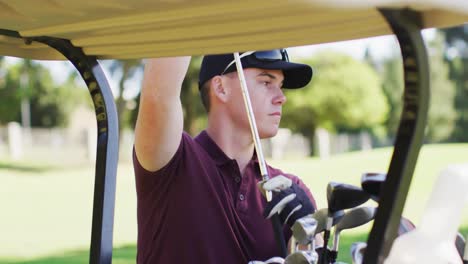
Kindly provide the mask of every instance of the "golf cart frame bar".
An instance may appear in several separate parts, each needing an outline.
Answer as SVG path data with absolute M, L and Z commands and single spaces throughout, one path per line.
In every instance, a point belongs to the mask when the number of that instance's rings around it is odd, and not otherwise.
M 430 93 L 429 88 L 429 73 L 426 50 L 421 34 L 422 19 L 420 13 L 406 9 L 401 10 L 389 9 L 380 9 L 381 14 L 385 17 L 397 38 L 399 43 L 403 61 L 404 79 L 403 107 L 392 156 L 386 179 L 381 191 L 381 197 L 375 220 L 368 240 L 363 263 L 367 264 L 382 263 L 389 253 L 394 240 L 396 238 L 400 220 L 409 188 L 418 156 L 423 140 L 427 116 Z
M 115 205 L 116 179 L 119 147 L 118 120 L 116 108 L 113 95 L 104 73 L 100 65 L 95 57 L 88 56 L 79 48 L 74 46 L 67 40 L 48 37 L 34 37 L 26 40 L 40 42 L 48 45 L 63 54 L 76 68 L 86 83 L 95 108 L 97 124 L 97 152 L 95 170 L 95 180 L 93 210 L 92 228 L 91 235 L 90 260 L 90 264 L 105 263 L 112 263 L 114 211 Z
M 382 191 L 382 196 L 373 227 L 369 236 L 367 249 L 364 258 L 364 264 L 383 263 L 384 259 L 388 254 L 395 237 L 418 155 L 422 142 L 427 116 L 429 96 L 429 76 L 426 51 L 421 35 L 421 18 L 418 12 L 405 9 L 383 9 L 379 10 L 388 22 L 398 39 L 403 57 L 405 88 L 403 109 L 387 178 Z M 38 42 L 43 43 L 55 49 L 65 56 L 77 69 L 86 83 L 95 107 L 98 134 L 95 174 L 95 183 L 90 258 L 90 264 L 110 264 L 112 260 L 112 247 L 117 165 L 118 159 L 118 145 L 119 141 L 117 113 L 112 93 L 102 69 L 99 64 L 96 57 L 86 55 L 80 47 L 76 47 L 68 40 L 44 36 L 23 38 L 18 32 L 9 30 L 0 29 L 0 35 L 21 38 L 27 43 Z
M 24 39 L 26 44 L 31 43 L 34 41 L 46 44 L 63 54 L 75 67 L 79 72 L 87 85 L 91 97 L 94 105 L 97 123 L 97 152 L 95 170 L 95 180 L 92 225 L 90 255 L 90 264 L 107 264 L 112 262 L 112 248 L 115 199 L 116 183 L 116 174 L 117 170 L 119 142 L 117 113 L 112 92 L 103 71 L 95 57 L 89 56 L 84 53 L 81 48 L 73 46 L 69 40 L 47 37 L 40 37 L 24 38 L 20 36 L 18 32 L 0 29 L 0 34 Z

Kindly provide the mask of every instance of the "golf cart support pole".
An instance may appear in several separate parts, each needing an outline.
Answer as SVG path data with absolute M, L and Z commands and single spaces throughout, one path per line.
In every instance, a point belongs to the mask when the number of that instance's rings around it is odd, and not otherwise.
M 429 73 L 426 50 L 421 34 L 422 17 L 420 13 L 407 9 L 379 9 L 391 27 L 399 42 L 402 55 L 404 72 L 404 84 L 403 107 L 392 156 L 387 178 L 382 187 L 379 205 L 374 223 L 368 239 L 363 264 L 381 264 L 388 255 L 394 240 L 397 235 L 398 226 L 413 174 L 419 151 L 422 145 L 428 110 L 429 96 Z
M 73 46 L 70 41 L 63 39 L 48 37 L 38 37 L 24 38 L 20 36 L 18 32 L 0 29 L 0 35 L 5 35 L 24 39 L 26 44 L 31 43 L 33 41 L 43 43 L 55 49 L 65 56 L 76 68 L 80 73 L 87 85 L 94 104 L 97 122 L 97 152 L 95 170 L 95 178 L 91 242 L 89 263 L 94 264 L 110 264 L 112 261 L 112 249 L 114 213 L 115 201 L 116 177 L 118 158 L 118 147 L 119 142 L 118 129 L 118 118 L 113 96 L 103 71 L 95 57 L 88 56 L 83 52 L 81 48 Z
M 246 82 L 240 57 L 238 52 L 236 52 L 232 55 L 234 55 L 235 62 L 239 78 L 241 90 L 243 95 L 244 103 L 250 126 L 253 140 L 259 163 L 260 171 L 263 181 L 269 180 L 269 176 L 261 144 L 260 138 L 258 132 L 249 94 L 248 91 Z M 274 232 L 274 235 L 280 251 L 281 257 L 285 258 L 287 255 L 287 249 L 285 239 L 283 233 L 283 229 L 278 214 L 274 214 L 271 218 L 272 227 Z M 265 191 L 265 197 L 267 201 L 271 201 L 272 197 L 272 193 L 269 191 Z

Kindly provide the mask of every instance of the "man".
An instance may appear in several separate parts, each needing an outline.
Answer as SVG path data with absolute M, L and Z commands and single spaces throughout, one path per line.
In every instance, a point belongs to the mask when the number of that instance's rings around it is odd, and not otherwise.
M 199 79 L 201 97 L 208 114 L 207 129 L 194 138 L 183 132 L 183 114 L 180 96 L 181 86 L 190 61 L 189 57 L 153 59 L 148 61 L 145 70 L 139 112 L 135 132 L 134 163 L 138 205 L 138 263 L 246 263 L 251 260 L 264 260 L 280 255 L 270 220 L 265 218 L 279 212 L 282 223 L 289 227 L 298 218 L 314 211 L 311 201 L 315 203 L 310 192 L 298 178 L 268 166 L 269 176 L 280 180 L 265 183 L 264 189 L 277 191 L 274 200 L 268 204 L 257 186 L 261 179 L 254 149 L 254 144 L 243 100 L 238 76 L 232 54 L 205 56 L 202 63 Z M 305 86 L 312 78 L 312 69 L 307 65 L 288 62 L 286 50 L 277 50 L 252 52 L 241 54 L 244 71 L 260 138 L 273 137 L 278 131 L 283 105 L 286 101 L 282 88 L 299 88 Z M 287 226 L 284 233 L 289 240 L 291 233 Z

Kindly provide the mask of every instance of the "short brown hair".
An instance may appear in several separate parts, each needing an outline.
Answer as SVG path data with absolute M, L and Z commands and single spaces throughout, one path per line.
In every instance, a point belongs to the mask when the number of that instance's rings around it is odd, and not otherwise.
M 208 80 L 201 86 L 200 91 L 200 95 L 202 103 L 207 113 L 209 113 L 210 109 L 210 81 L 212 80 Z

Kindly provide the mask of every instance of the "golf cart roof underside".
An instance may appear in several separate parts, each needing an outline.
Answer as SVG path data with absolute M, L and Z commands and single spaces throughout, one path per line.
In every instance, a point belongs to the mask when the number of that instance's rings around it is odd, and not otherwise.
M 63 55 L 44 44 L 26 41 L 28 37 L 46 36 L 70 40 L 74 46 L 82 47 L 85 54 L 102 59 L 122 59 L 173 56 L 180 55 L 196 55 L 251 50 L 258 50 L 323 43 L 392 34 L 392 30 L 376 8 L 409 8 L 422 12 L 422 28 L 445 27 L 462 24 L 468 22 L 468 7 L 465 0 L 437 1 L 403 0 L 353 1 L 323 0 L 310 1 L 302 0 L 285 1 L 259 0 L 243 0 L 235 1 L 203 0 L 190 1 L 144 0 L 135 1 L 119 0 L 82 1 L 70 0 L 22 0 L 12 1 L 0 0 L 0 39 L 0 54 L 4 55 L 43 60 L 64 60 Z
M 425 46 L 420 32 L 422 28 L 441 27 L 464 24 L 468 19 L 468 4 L 466 0 L 294 0 L 241 0 L 234 2 L 223 0 L 106 0 L 95 1 L 49 0 L 0 0 L 0 55 L 35 59 L 54 60 L 68 59 L 77 69 L 86 83 L 95 106 L 98 136 L 90 256 L 90 264 L 107 264 L 112 262 L 112 245 L 118 151 L 118 121 L 114 98 L 98 59 L 123 58 L 141 58 L 184 55 L 193 55 L 276 48 L 348 40 L 394 33 L 400 46 L 404 72 L 403 108 L 394 146 L 394 150 L 382 192 L 376 216 L 368 241 L 363 264 L 383 263 L 395 238 L 424 134 L 429 102 L 429 68 Z

